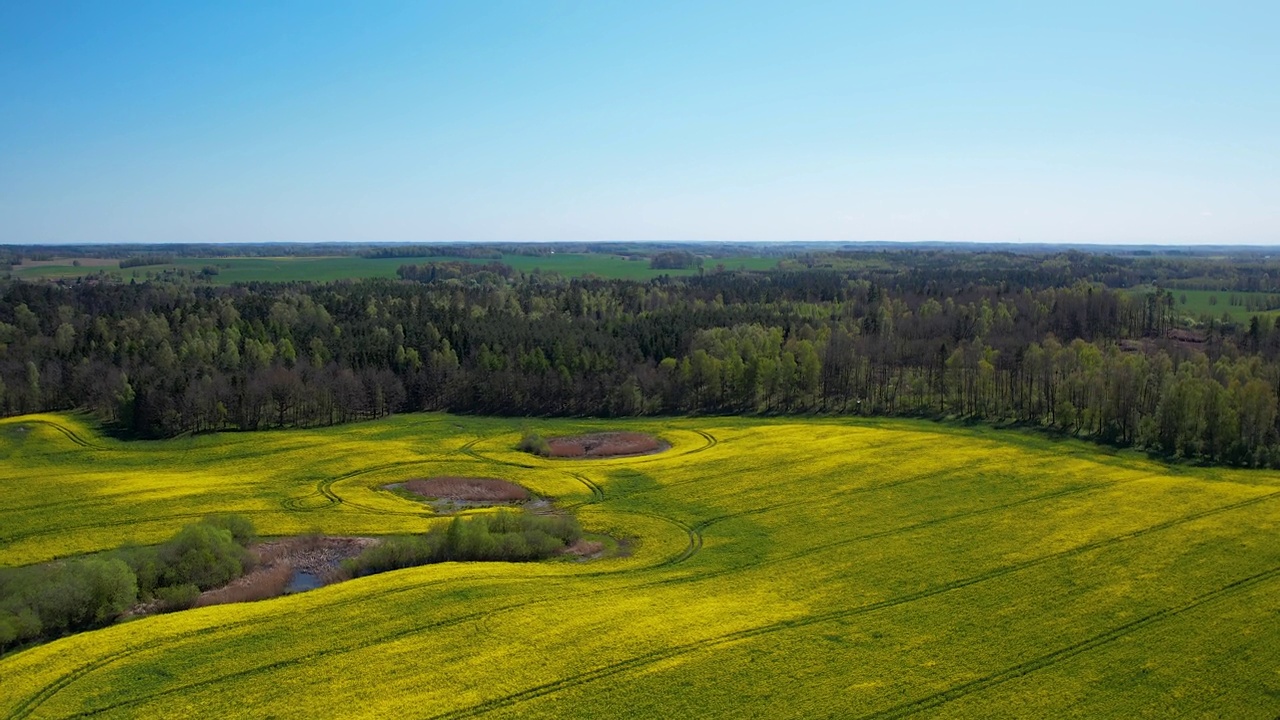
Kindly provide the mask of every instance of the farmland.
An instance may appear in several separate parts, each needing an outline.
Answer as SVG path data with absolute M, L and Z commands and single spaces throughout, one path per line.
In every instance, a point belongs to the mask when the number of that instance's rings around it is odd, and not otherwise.
M 1199 321 L 1205 319 L 1219 321 L 1225 318 L 1232 322 L 1245 323 L 1255 316 L 1268 325 L 1273 324 L 1280 311 L 1276 309 L 1280 296 L 1274 293 L 1222 290 L 1186 289 L 1175 287 L 1167 290 L 1174 298 L 1174 311 L 1187 321 Z M 1155 291 L 1155 286 L 1143 285 L 1131 290 L 1133 297 L 1140 297 Z
M 441 564 L 369 577 L 275 600 L 156 616 L 64 639 L 0 659 L 0 715 L 7 717 L 367 716 L 372 717 L 749 716 L 770 717 L 1146 717 L 1195 716 L 1275 717 L 1280 711 L 1280 474 L 1170 466 L 1124 452 L 1015 432 L 902 420 L 701 418 L 614 421 L 504 420 L 427 413 L 338 428 L 189 436 L 165 441 L 123 443 L 103 436 L 75 415 L 26 416 L 0 421 L 0 564 L 15 565 L 166 538 L 187 522 L 215 511 L 251 516 L 261 533 L 374 535 L 421 531 L 438 521 L 427 507 L 382 489 L 405 478 L 456 475 L 509 479 L 577 514 L 586 528 L 624 540 L 631 553 L 592 562 Z M 655 433 L 672 446 L 660 454 L 612 459 L 543 459 L 514 450 L 524 432 L 553 436 L 608 429 Z
M 76 266 L 71 259 L 20 265 L 14 268 L 13 276 L 24 279 L 74 279 L 103 271 L 123 281 L 147 279 L 165 271 L 182 270 L 199 273 L 206 268 L 216 268 L 218 273 L 207 278 L 212 285 L 230 285 L 238 282 L 311 281 L 320 282 L 369 278 L 394 278 L 400 265 L 435 262 L 462 262 L 485 263 L 491 260 L 459 257 L 422 257 L 370 258 L 347 255 L 342 256 L 236 257 L 178 257 L 166 264 L 120 268 L 118 260 L 88 260 Z M 670 270 L 651 269 L 647 258 L 632 259 L 621 255 L 576 253 L 562 253 L 539 256 L 507 254 L 500 261 L 526 273 L 538 269 L 574 277 L 590 274 L 608 278 L 642 280 L 664 275 L 695 275 L 696 269 Z M 768 270 L 777 266 L 778 258 L 756 257 L 740 257 L 708 261 L 708 271 L 720 262 L 728 269 Z
M 1269 322 L 1279 313 L 1269 308 L 1274 308 L 1275 295 L 1268 293 L 1173 289 L 1173 294 L 1176 300 L 1179 311 L 1192 317 L 1206 316 L 1216 319 L 1226 315 L 1238 322 L 1247 322 L 1250 317 L 1256 315 Z M 1258 304 L 1258 309 L 1251 309 L 1245 304 L 1252 301 Z

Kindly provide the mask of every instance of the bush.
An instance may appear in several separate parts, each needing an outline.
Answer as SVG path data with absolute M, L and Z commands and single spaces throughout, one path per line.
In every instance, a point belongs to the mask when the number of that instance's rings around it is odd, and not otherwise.
M 183 529 L 177 536 L 159 547 L 126 547 L 115 552 L 114 556 L 125 562 L 136 576 L 139 596 L 144 600 L 153 597 L 159 587 L 214 581 L 236 567 L 227 558 L 237 560 L 240 568 L 220 585 L 251 569 L 254 557 L 243 548 L 256 539 L 256 531 L 251 521 L 241 515 L 210 516 L 196 524 Z M 239 548 L 234 550 L 222 540 L 210 541 L 209 530 L 225 531 Z M 210 552 L 201 564 L 195 555 L 197 545 Z M 209 566 L 225 565 L 222 571 L 207 571 Z M 204 565 L 204 570 L 194 574 L 197 565 Z M 174 566 L 182 558 L 182 567 Z M 192 530 L 198 527 L 206 530 Z
M 114 555 L 127 564 L 135 576 L 139 597 L 144 600 L 152 598 L 157 588 L 161 583 L 164 570 L 164 565 L 159 556 L 159 548 L 151 547 L 127 547 L 116 551 Z
M 136 602 L 137 592 L 135 577 L 126 564 L 118 559 L 89 558 L 84 560 L 61 562 L 11 570 L 0 576 L 0 633 L 0 647 L 45 637 L 52 638 L 66 633 L 100 626 L 111 622 Z
M 513 511 L 500 511 L 494 514 L 471 517 L 454 517 L 447 526 L 437 526 L 424 535 L 391 537 L 365 551 L 359 556 L 343 564 L 344 572 L 351 576 L 367 575 L 431 563 L 453 561 L 530 561 L 550 557 L 581 537 L 581 527 L 574 518 L 567 516 L 542 516 Z
M 79 577 L 88 587 L 90 602 L 84 620 L 89 625 L 96 626 L 110 622 L 130 608 L 137 601 L 137 589 L 136 578 L 128 566 L 121 560 L 114 558 L 108 559 L 88 559 L 72 564 L 69 568 L 69 574 Z
M 162 580 L 164 585 L 194 584 L 202 589 L 209 589 L 223 585 L 242 575 L 246 553 L 244 548 L 236 543 L 231 531 L 204 523 L 199 523 L 185 527 L 176 537 L 161 548 L 160 557 L 164 565 Z
M 40 638 L 42 626 L 38 617 L 30 608 L 25 608 L 16 613 L 5 610 L 0 610 L 0 651 Z
M 241 515 L 221 515 L 206 517 L 201 523 L 229 531 L 236 543 L 246 547 L 257 539 L 256 532 L 251 520 Z
M 536 433 L 526 433 L 518 445 L 518 450 L 545 457 L 550 456 L 551 453 L 550 448 L 546 440 Z
M 160 603 L 158 608 L 160 612 L 171 612 L 190 608 L 194 605 L 201 593 L 201 589 L 194 584 L 183 584 L 158 588 L 155 592 L 155 597 Z
M 141 598 L 158 598 L 164 612 L 192 606 L 202 589 L 217 587 L 239 577 L 252 558 L 244 546 L 256 536 L 251 522 L 240 516 L 213 517 L 187 527 L 159 548 L 129 547 L 104 555 L 11 569 L 0 569 L 0 651 L 30 642 L 109 624 Z

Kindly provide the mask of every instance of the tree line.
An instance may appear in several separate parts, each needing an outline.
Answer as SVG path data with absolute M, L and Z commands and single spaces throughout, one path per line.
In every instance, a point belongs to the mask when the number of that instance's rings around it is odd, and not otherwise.
M 217 289 L 179 282 L 21 282 L 0 284 L 0 410 L 9 414 L 88 407 L 120 433 L 151 437 L 220 430 L 327 425 L 422 409 L 506 415 L 639 415 L 699 413 L 813 413 L 957 417 L 1040 426 L 1109 443 L 1210 462 L 1280 466 L 1277 397 L 1280 379 L 1280 325 L 1258 316 L 1239 324 L 1215 320 L 1190 328 L 1169 289 L 1134 291 L 1079 278 L 1061 285 L 1060 265 L 1093 262 L 1072 256 L 1041 258 L 1039 271 L 1022 262 L 994 264 L 960 256 L 950 262 L 906 263 L 890 273 L 883 266 L 712 273 L 642 282 L 521 273 L 499 263 L 475 266 L 441 262 L 401 269 L 401 280 L 252 284 Z

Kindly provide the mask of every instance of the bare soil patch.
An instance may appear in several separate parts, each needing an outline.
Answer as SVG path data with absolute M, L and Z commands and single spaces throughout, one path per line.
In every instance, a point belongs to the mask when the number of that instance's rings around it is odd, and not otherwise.
M 550 456 L 560 458 L 597 458 L 620 457 L 658 453 L 670 448 L 669 444 L 656 437 L 647 434 L 635 432 L 601 432 L 575 436 L 556 437 L 546 440 Z
M 443 476 L 425 479 L 411 479 L 402 483 L 405 489 L 429 499 L 442 499 L 475 502 L 524 502 L 532 497 L 528 490 L 514 483 L 496 478 L 480 478 Z

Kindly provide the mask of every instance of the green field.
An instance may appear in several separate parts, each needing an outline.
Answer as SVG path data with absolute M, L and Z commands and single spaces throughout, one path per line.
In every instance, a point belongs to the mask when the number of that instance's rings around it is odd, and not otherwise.
M 1247 322 L 1251 317 L 1256 315 L 1268 322 L 1273 322 L 1275 317 L 1280 316 L 1280 310 L 1248 310 L 1244 303 L 1248 297 L 1262 302 L 1275 295 L 1269 293 L 1198 290 L 1176 290 L 1172 290 L 1175 300 L 1175 306 L 1181 314 L 1197 318 L 1203 315 L 1218 319 L 1225 313 L 1237 322 Z M 1231 305 L 1230 300 L 1234 296 L 1241 304 Z M 1182 302 L 1182 297 L 1186 297 L 1186 303 Z
M 330 429 L 227 434 L 128 444 L 101 437 L 75 416 L 27 416 L 0 422 L 0 564 L 19 564 L 167 537 L 184 524 L 215 510 L 245 513 L 266 533 L 378 534 L 419 530 L 436 521 L 424 506 L 379 488 L 397 480 L 438 474 L 509 478 L 575 512 L 587 528 L 627 541 L 631 555 L 589 562 L 445 564 L 387 573 L 274 600 L 156 616 L 68 638 L 0 659 L 0 717 L 566 717 L 1197 717 L 1276 718 L 1280 707 L 1280 473 L 1171 467 L 1073 441 L 913 421 L 700 419 L 597 421 L 500 420 L 431 414 Z M 673 444 L 665 454 L 604 460 L 548 461 L 512 449 L 525 429 L 553 435 L 607 427 L 656 432 Z
M 1251 317 L 1256 316 L 1266 323 L 1273 323 L 1276 317 L 1280 317 L 1280 310 L 1249 310 L 1246 304 L 1249 299 L 1264 303 L 1277 296 L 1273 293 L 1209 290 L 1174 289 L 1169 290 L 1174 298 L 1174 310 L 1180 316 L 1193 320 L 1198 320 L 1206 316 L 1216 321 L 1221 320 L 1225 313 L 1233 322 L 1247 323 Z M 1147 295 L 1154 289 L 1148 285 L 1135 288 L 1132 292 L 1139 295 Z M 1239 304 L 1230 304 L 1233 297 Z
M 369 278 L 394 278 L 400 265 L 460 260 L 478 263 L 491 262 L 487 260 L 440 257 L 403 258 L 368 258 L 349 256 L 319 257 L 280 257 L 178 258 L 175 263 L 119 269 L 117 260 L 113 265 L 76 267 L 71 261 L 14 267 L 13 276 L 24 279 L 72 279 L 103 271 L 124 280 L 145 280 L 167 270 L 184 269 L 198 272 L 209 265 L 220 271 L 208 279 L 210 283 L 218 285 L 257 281 L 326 281 Z M 592 274 L 606 278 L 645 280 L 662 275 L 691 275 L 697 270 L 653 270 L 646 259 L 631 259 L 619 255 L 562 253 L 542 256 L 504 255 L 501 261 L 521 271 L 531 271 L 538 268 L 576 277 Z M 777 267 L 777 258 L 742 257 L 707 261 L 708 272 L 721 262 L 727 269 L 767 270 Z

